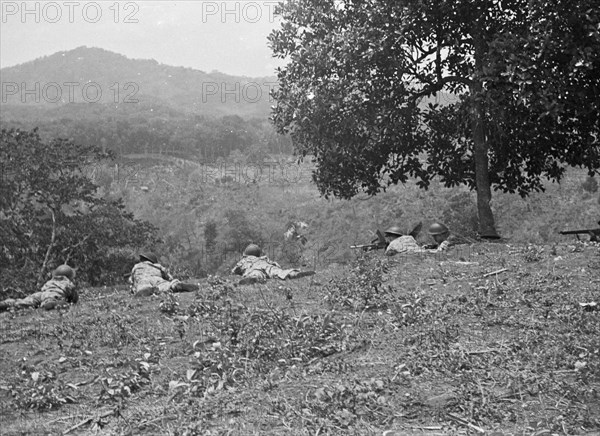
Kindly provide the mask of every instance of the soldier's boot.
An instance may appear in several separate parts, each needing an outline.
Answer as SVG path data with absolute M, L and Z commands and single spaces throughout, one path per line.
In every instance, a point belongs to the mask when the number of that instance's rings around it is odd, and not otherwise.
M 317 273 L 314 271 L 310 270 L 308 271 L 303 271 L 293 272 L 288 275 L 289 279 L 296 279 L 314 275 Z
M 258 277 L 254 277 L 253 276 L 249 277 L 245 277 L 240 280 L 237 284 L 240 285 L 246 285 L 258 283 L 260 281 Z
M 186 283 L 182 283 L 180 282 L 175 285 L 173 289 L 174 292 L 194 292 L 199 290 L 199 286 L 195 284 Z
M 44 301 L 40 306 L 43 310 L 65 309 L 69 307 L 69 303 L 63 300 L 58 300 L 54 300 Z

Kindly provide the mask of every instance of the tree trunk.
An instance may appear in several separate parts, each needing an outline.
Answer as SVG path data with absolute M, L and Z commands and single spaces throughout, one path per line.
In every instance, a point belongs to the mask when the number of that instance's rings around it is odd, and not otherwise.
M 481 104 L 478 100 L 478 92 L 474 93 L 476 100 L 473 108 L 472 117 L 473 140 L 474 146 L 473 154 L 475 166 L 475 180 L 477 196 L 477 206 L 479 222 L 479 235 L 484 238 L 489 239 L 498 239 L 499 237 L 496 231 L 494 217 L 490 206 L 491 198 L 491 188 L 489 178 L 489 174 L 488 147 L 485 138 L 485 131 L 483 123 L 483 109 Z
M 491 208 L 491 189 L 489 177 L 489 170 L 488 147 L 485 136 L 484 115 L 484 110 L 482 102 L 482 87 L 481 78 L 483 71 L 483 58 L 485 49 L 483 41 L 481 37 L 481 25 L 478 21 L 473 32 L 474 49 L 475 75 L 470 91 L 473 98 L 473 103 L 471 115 L 471 120 L 473 140 L 473 155 L 475 167 L 475 183 L 477 195 L 477 204 L 479 223 L 479 233 L 480 237 L 488 239 L 500 239 L 496 231 L 494 217 Z

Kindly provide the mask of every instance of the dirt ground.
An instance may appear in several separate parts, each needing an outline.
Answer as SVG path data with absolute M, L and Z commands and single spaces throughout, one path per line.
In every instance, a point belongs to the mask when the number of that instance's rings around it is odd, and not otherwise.
M 133 298 L 125 286 L 83 289 L 79 305 L 57 311 L 30 310 L 0 313 L 0 426 L 2 435 L 41 434 L 272 435 L 374 434 L 387 436 L 476 434 L 499 435 L 600 435 L 600 244 L 576 242 L 549 246 L 521 246 L 498 243 L 457 247 L 447 254 L 386 258 L 382 252 L 368 252 L 352 265 L 329 265 L 312 277 L 236 287 L 237 277 L 213 277 L 196 281 L 202 288 L 196 293 Z

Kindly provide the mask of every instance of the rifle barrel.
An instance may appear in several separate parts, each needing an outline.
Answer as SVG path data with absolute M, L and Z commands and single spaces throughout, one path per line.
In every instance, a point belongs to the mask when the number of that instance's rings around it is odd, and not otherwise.
M 381 248 L 385 248 L 383 245 L 379 244 L 365 244 L 363 245 L 353 245 L 349 247 L 352 249 L 371 248 L 377 248 L 377 249 Z
M 592 233 L 596 234 L 600 233 L 600 229 L 582 229 L 580 230 L 576 230 L 560 231 L 559 233 L 564 235 L 581 234 L 587 234 Z

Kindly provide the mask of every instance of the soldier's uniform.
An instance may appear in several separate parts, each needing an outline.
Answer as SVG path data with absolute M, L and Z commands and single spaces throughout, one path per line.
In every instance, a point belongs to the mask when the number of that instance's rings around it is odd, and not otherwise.
M 391 241 L 386 248 L 385 253 L 388 256 L 392 256 L 398 254 L 421 253 L 427 252 L 426 250 L 419 246 L 413 236 L 405 235 L 406 236 L 401 236 Z
M 149 296 L 158 292 L 162 293 L 173 292 L 191 292 L 199 289 L 198 285 L 180 282 L 182 281 L 176 279 L 169 273 L 165 267 L 158 263 L 158 258 L 155 253 L 146 252 L 139 255 L 140 262 L 136 264 L 133 268 L 128 281 L 131 285 L 131 292 L 137 297 Z
M 315 274 L 315 271 L 301 271 L 297 269 L 284 269 L 276 262 L 269 260 L 267 256 L 261 256 L 261 250 L 256 244 L 250 244 L 244 251 L 242 259 L 236 264 L 232 270 L 232 274 L 242 275 L 243 277 L 238 284 L 249 284 L 259 282 L 263 282 L 270 278 L 276 278 L 282 280 L 300 278 Z
M 389 256 L 400 254 L 434 253 L 447 251 L 452 246 L 465 243 L 465 240 L 450 233 L 449 229 L 444 224 L 438 223 L 433 223 L 429 228 L 428 232 L 433 238 L 435 243 L 423 246 L 419 246 L 414 237 L 420 230 L 420 222 L 409 235 L 403 235 L 399 227 L 395 226 L 385 231 L 387 236 L 396 236 L 396 238 L 389 243 L 386 249 L 385 254 Z
M 276 278 L 284 280 L 290 277 L 290 275 L 295 275 L 301 271 L 297 269 L 284 269 L 276 262 L 269 260 L 267 256 L 260 256 L 244 255 L 240 261 L 235 266 L 232 270 L 232 274 L 242 275 L 244 277 L 252 277 L 256 278 L 260 281 L 263 281 L 269 278 Z
M 155 288 L 160 292 L 165 292 L 174 291 L 181 282 L 181 281 L 172 277 L 172 276 L 161 264 L 152 262 L 148 260 L 144 260 L 134 265 L 129 280 L 131 285 L 132 293 L 136 293 L 146 291 Z
M 7 299 L 0 303 L 0 310 L 11 308 L 19 309 L 28 307 L 35 308 L 40 307 L 47 310 L 54 309 L 56 305 L 63 302 L 76 304 L 79 300 L 79 296 L 75 284 L 65 275 L 61 275 L 65 268 L 69 268 L 64 265 L 59 267 L 54 271 L 52 279 L 45 283 L 39 292 L 34 293 L 22 299 Z M 74 277 L 71 269 L 70 277 Z M 67 270 L 66 274 L 70 274 Z

